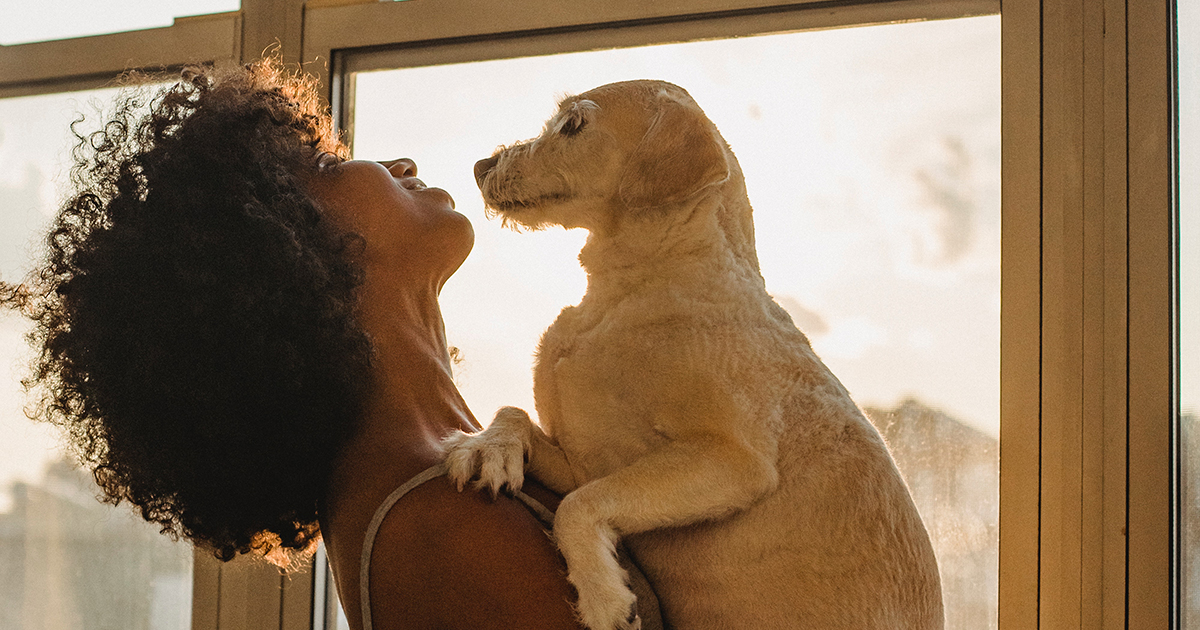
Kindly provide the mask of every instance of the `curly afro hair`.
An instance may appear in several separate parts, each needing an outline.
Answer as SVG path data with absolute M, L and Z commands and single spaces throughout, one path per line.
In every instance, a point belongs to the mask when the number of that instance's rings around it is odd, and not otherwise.
M 26 385 L 43 393 L 34 415 L 62 427 L 81 462 L 90 468 L 108 503 L 129 502 L 166 534 L 188 538 L 224 561 L 253 550 L 281 565 L 316 546 L 318 505 L 335 455 L 354 429 L 369 378 L 372 345 L 354 317 L 362 270 L 354 261 L 360 238 L 337 231 L 302 185 L 323 152 L 346 157 L 310 80 L 286 72 L 270 60 L 222 70 L 187 69 L 181 80 L 148 98 L 144 90 L 126 90 L 106 124 L 92 134 L 78 132 L 71 179 L 74 195 L 62 207 L 48 237 L 46 260 L 24 286 L 0 285 L 0 298 L 35 321 L 31 341 L 41 349 Z

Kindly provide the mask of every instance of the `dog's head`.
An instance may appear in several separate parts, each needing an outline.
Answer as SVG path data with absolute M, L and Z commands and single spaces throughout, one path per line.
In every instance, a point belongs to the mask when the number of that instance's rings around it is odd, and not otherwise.
M 488 209 L 506 220 L 528 227 L 540 227 L 548 224 L 604 230 L 627 217 L 682 206 L 703 192 L 730 179 L 732 159 L 720 134 L 684 89 L 662 81 L 630 81 L 606 85 L 562 100 L 556 114 L 549 119 L 539 137 L 501 149 L 475 166 L 476 179 Z

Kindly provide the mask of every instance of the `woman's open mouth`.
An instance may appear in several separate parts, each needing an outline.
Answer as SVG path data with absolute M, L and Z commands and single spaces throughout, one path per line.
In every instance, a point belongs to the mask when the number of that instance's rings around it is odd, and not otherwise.
M 398 180 L 401 187 L 411 190 L 423 190 L 427 188 L 424 182 L 415 177 L 407 177 Z

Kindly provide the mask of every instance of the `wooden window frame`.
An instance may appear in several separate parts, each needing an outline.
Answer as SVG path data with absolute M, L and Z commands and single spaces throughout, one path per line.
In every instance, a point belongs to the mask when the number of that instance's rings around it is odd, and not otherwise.
M 684 0 L 666 3 L 612 0 L 599 4 L 548 0 L 498 4 L 490 0 L 308 0 L 244 0 L 239 12 L 177 19 L 173 27 L 0 47 L 0 98 L 102 87 L 127 68 L 172 69 L 188 63 L 250 60 L 269 48 L 320 77 L 342 126 L 353 120 L 352 72 L 370 67 L 373 50 L 407 48 L 413 65 L 789 30 L 1002 13 L 1002 202 L 1001 443 L 999 629 L 1178 628 L 1178 516 L 1172 498 L 1178 487 L 1177 345 L 1174 0 L 1003 0 L 917 0 L 870 1 Z M 268 566 L 239 560 L 224 566 L 201 554 L 196 555 L 192 628 L 298 629 L 311 627 L 312 572 L 283 576 Z

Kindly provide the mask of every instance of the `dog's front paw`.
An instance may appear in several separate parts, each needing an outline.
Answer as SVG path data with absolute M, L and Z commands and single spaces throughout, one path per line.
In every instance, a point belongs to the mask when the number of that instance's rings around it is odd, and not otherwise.
M 568 566 L 568 581 L 575 587 L 578 597 L 576 608 L 581 622 L 591 630 L 638 630 L 642 625 L 636 611 L 636 597 L 629 587 L 629 576 L 617 561 L 615 549 L 618 539 L 615 530 L 597 521 L 588 500 L 581 500 L 580 494 L 572 493 L 565 496 L 555 517 L 554 536 Z
M 503 488 L 514 492 L 522 488 L 524 475 L 524 460 L 528 447 L 529 435 L 523 424 L 531 424 L 527 414 L 520 409 L 505 407 L 500 410 L 491 426 L 479 433 L 471 434 L 458 431 L 443 439 L 442 444 L 445 451 L 449 477 L 461 491 L 467 482 L 474 479 L 476 489 L 488 489 L 494 498 Z
M 610 583 L 605 585 L 577 586 L 579 598 L 576 606 L 580 619 L 586 627 L 592 630 L 641 630 L 641 619 L 637 613 L 636 597 L 625 584 Z M 585 578 L 582 583 L 589 582 Z

